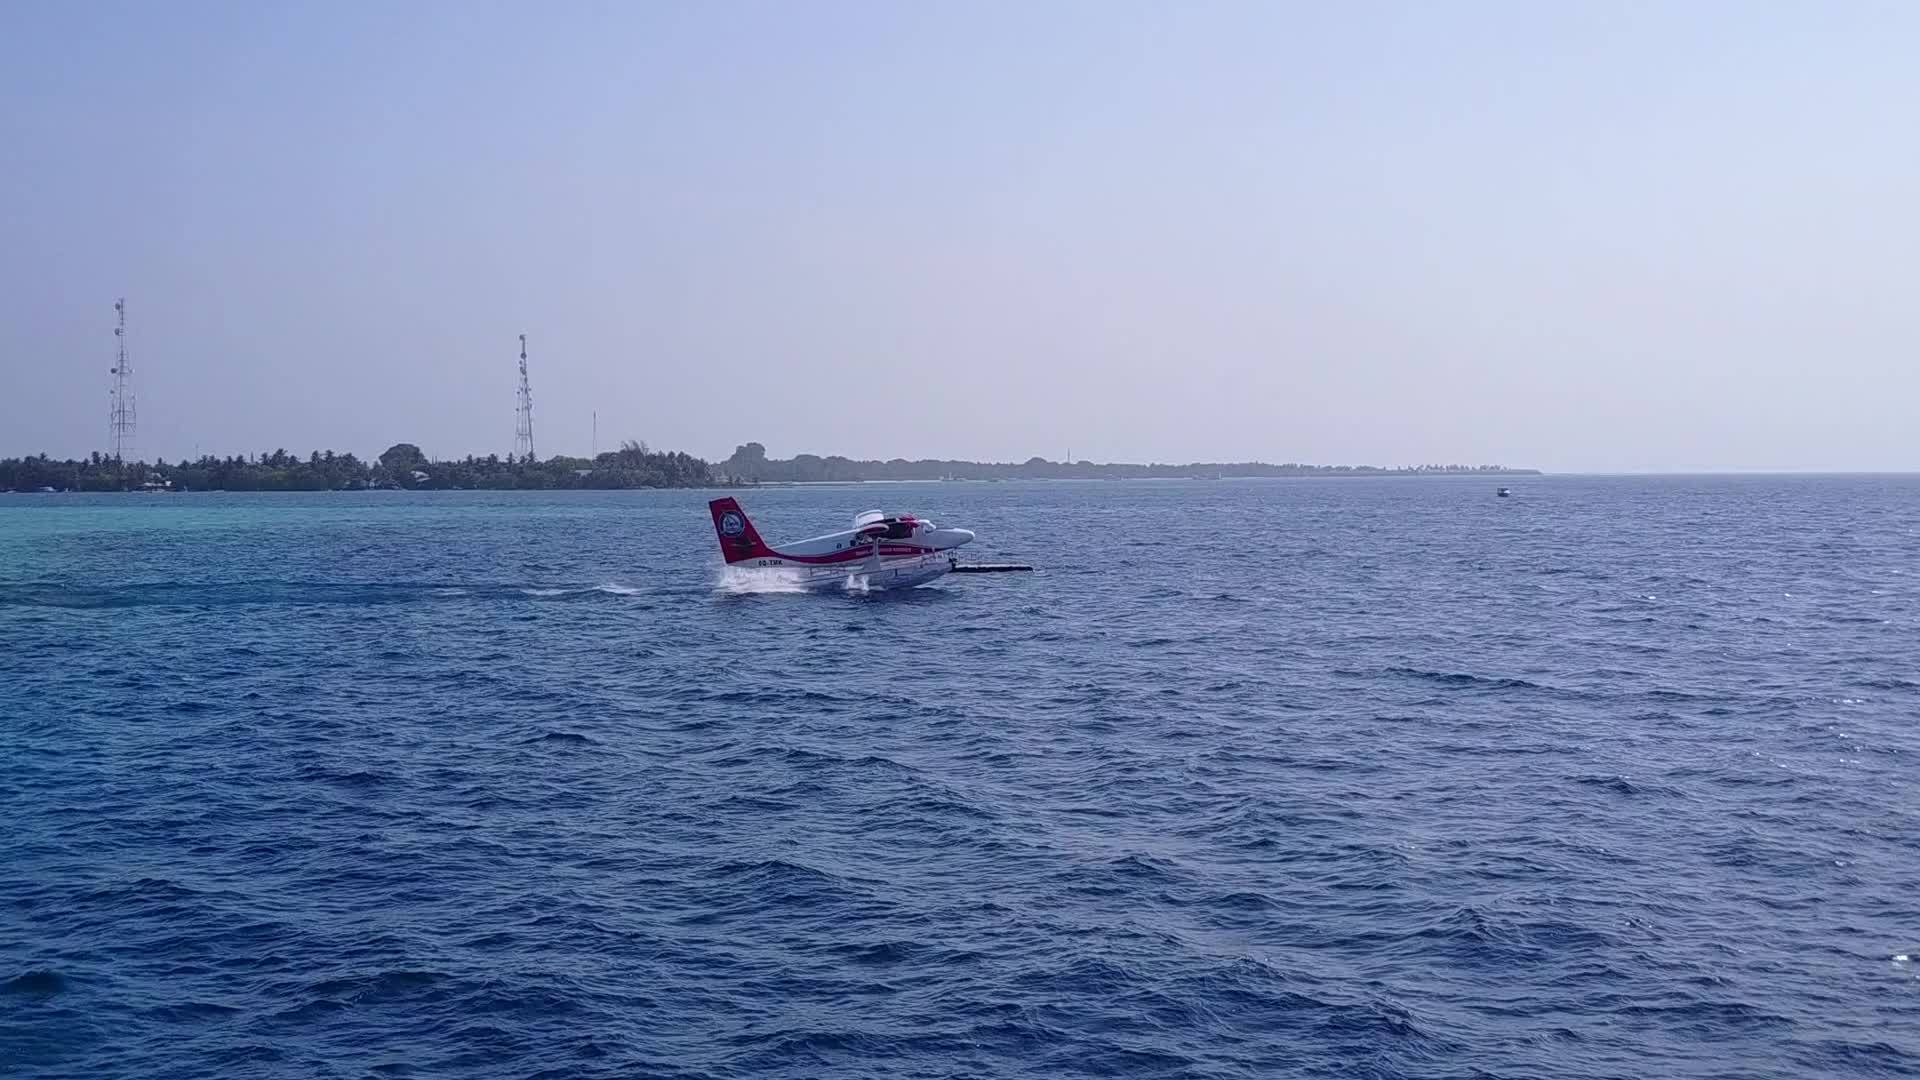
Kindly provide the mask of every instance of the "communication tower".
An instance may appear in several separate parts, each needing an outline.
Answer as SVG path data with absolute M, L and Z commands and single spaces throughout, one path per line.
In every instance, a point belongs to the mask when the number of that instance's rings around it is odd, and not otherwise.
M 520 342 L 518 398 L 516 413 L 516 435 L 514 453 L 517 458 L 530 459 L 534 453 L 532 413 L 532 400 L 528 372 L 525 334 L 520 334 Z
M 110 369 L 113 379 L 110 395 L 110 421 L 109 440 L 114 461 L 122 464 L 128 454 L 133 454 L 137 415 L 132 384 L 132 371 L 128 357 L 126 339 L 125 298 L 119 298 L 115 304 L 117 322 L 114 332 L 117 344 L 116 364 Z

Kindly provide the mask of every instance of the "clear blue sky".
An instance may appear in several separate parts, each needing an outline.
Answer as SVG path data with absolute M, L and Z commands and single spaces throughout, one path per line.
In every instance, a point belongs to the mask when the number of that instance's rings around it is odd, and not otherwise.
M 1085 4 L 41 4 L 12 0 L 0 10 L 0 450 L 75 454 L 104 445 L 113 298 L 127 295 L 146 453 L 332 448 L 369 453 L 406 438 L 438 456 L 512 448 L 516 334 L 530 334 L 540 450 L 585 452 L 594 408 L 604 448 L 625 436 L 718 458 L 749 438 L 786 453 L 1131 460 L 1498 461 L 1557 469 L 1920 469 L 1920 6 L 1911 3 Z

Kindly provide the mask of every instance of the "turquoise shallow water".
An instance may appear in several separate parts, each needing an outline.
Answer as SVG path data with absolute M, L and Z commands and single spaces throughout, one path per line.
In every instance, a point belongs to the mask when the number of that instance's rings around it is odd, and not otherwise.
M 919 485 L 746 491 L 741 498 L 769 538 L 813 535 L 881 503 L 978 531 L 974 557 L 1037 563 L 1036 574 L 954 579 L 903 596 L 808 596 L 722 588 L 703 492 L 0 497 L 0 1072 L 20 1076 L 1377 1077 L 1911 1076 L 1919 1064 L 1920 956 L 1920 478 L 1517 478 L 1504 501 L 1481 479 Z

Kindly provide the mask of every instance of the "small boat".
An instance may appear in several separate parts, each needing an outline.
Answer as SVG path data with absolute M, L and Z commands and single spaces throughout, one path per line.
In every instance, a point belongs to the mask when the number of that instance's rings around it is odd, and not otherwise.
M 1496 493 L 1498 497 L 1510 497 L 1512 493 L 1510 488 L 1502 486 L 1498 488 Z

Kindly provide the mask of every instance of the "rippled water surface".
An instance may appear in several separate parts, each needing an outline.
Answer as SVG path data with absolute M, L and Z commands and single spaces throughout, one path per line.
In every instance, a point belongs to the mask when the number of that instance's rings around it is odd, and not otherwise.
M 1773 1077 L 1914 1075 L 1920 1055 L 1920 479 L 1527 479 L 1505 500 L 1483 479 L 896 486 L 748 491 L 742 499 L 769 538 L 816 534 L 881 501 L 979 531 L 973 557 L 1037 563 L 1036 574 L 951 579 L 909 594 L 812 596 L 722 588 L 704 493 L 0 496 L 0 1073 L 36 1077 Z

